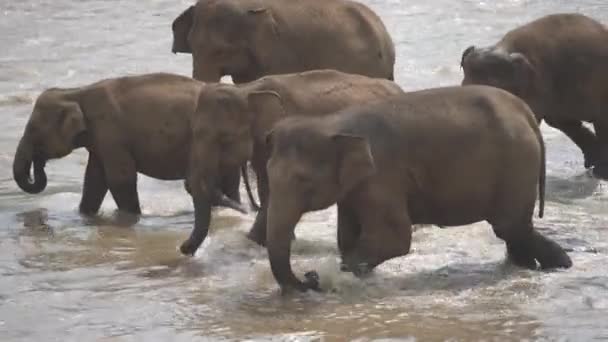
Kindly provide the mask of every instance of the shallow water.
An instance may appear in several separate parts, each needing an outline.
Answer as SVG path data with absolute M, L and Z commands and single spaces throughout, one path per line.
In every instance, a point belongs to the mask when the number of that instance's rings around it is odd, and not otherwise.
M 563 134 L 543 126 L 548 149 L 548 204 L 545 218 L 537 221 L 538 228 L 572 251 L 573 269 L 556 272 L 535 272 L 517 269 L 504 261 L 504 246 L 485 224 L 447 229 L 426 226 L 415 231 L 412 254 L 383 264 L 370 278 L 359 280 L 338 271 L 334 209 L 307 215 L 299 226 L 292 260 L 297 274 L 316 267 L 329 293 L 281 297 L 268 266 L 266 252 L 243 237 L 254 217 L 226 209 L 215 211 L 209 238 L 193 259 L 180 256 L 176 248 L 191 230 L 192 205 L 180 182 L 162 182 L 141 176 L 139 186 L 144 215 L 134 227 L 116 226 L 114 204 L 108 195 L 99 219 L 83 219 L 77 212 L 87 154 L 83 150 L 48 165 L 49 186 L 42 194 L 34 196 L 21 192 L 11 178 L 11 164 L 16 145 L 37 93 L 50 86 L 75 86 L 118 75 L 160 71 L 190 74 L 190 56 L 171 54 L 171 22 L 191 1 L 160 0 L 136 1 L 0 0 L 0 147 L 0 341 L 100 340 L 105 341 L 179 341 L 228 339 L 273 340 L 464 340 L 577 340 L 608 339 L 608 215 L 606 184 L 590 178 L 582 168 L 582 155 Z M 458 65 L 462 50 L 471 44 L 482 45 L 494 42 L 509 28 L 551 12 L 580 11 L 608 23 L 608 4 L 603 0 L 545 0 L 541 1 L 365 0 L 383 18 L 397 46 L 396 79 L 406 90 L 459 83 L 462 75 Z

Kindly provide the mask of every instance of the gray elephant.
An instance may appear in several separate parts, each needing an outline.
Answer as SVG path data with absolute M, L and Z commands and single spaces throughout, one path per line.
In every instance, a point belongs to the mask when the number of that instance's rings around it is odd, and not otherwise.
M 379 17 L 367 7 L 357 2 L 346 0 L 224 0 L 199 0 L 195 5 L 191 6 L 177 17 L 172 24 L 173 36 L 173 52 L 191 53 L 193 57 L 193 78 L 208 82 L 218 82 L 223 75 L 230 75 L 235 83 L 249 82 L 266 75 L 291 73 L 319 69 L 333 69 L 373 77 L 392 79 L 395 56 L 393 42 Z
M 280 121 L 267 137 L 271 152 L 267 166 L 270 193 L 268 207 L 267 248 L 273 275 L 284 291 L 318 289 L 318 274 L 307 272 L 305 281 L 301 281 L 293 274 L 290 263 L 291 236 L 303 213 L 323 209 L 338 203 L 337 239 L 344 269 L 361 275 L 388 259 L 409 253 L 413 224 L 432 224 L 444 226 L 464 225 L 486 220 L 491 224 L 496 235 L 506 242 L 508 257 L 517 265 L 535 269 L 537 260 L 542 268 L 571 267 L 571 259 L 558 244 L 534 230 L 532 218 L 538 189 L 540 193 L 539 217 L 543 213 L 545 172 L 543 140 L 533 113 L 524 102 L 506 91 L 485 86 L 439 88 L 409 93 L 361 107 L 351 107 L 331 115 L 318 118 L 293 117 Z
M 191 133 L 191 117 L 195 111 L 199 94 L 205 84 L 187 77 L 161 73 L 154 74 L 107 79 L 87 86 L 67 89 L 52 88 L 45 91 L 38 97 L 15 154 L 13 165 L 14 179 L 21 189 L 29 193 L 39 193 L 45 189 L 47 182 L 44 166 L 48 159 L 62 158 L 78 148 L 83 147 L 89 151 L 89 157 L 84 178 L 83 192 L 79 210 L 85 214 L 95 214 L 109 189 L 119 210 L 135 214 L 141 212 L 137 190 L 137 172 L 157 179 L 170 180 L 183 179 L 196 172 L 188 171 L 189 163 L 188 151 L 193 137 Z M 239 205 L 222 194 L 221 189 L 210 189 L 212 203 L 229 206 L 241 210 Z M 30 174 L 33 163 L 34 179 Z
M 564 132 L 583 151 L 586 168 L 593 167 L 594 174 L 601 178 L 608 179 L 608 81 L 608 30 L 599 22 L 580 14 L 553 14 L 536 20 L 509 32 L 496 44 L 485 48 L 469 47 L 463 52 L 461 64 L 464 70 L 463 85 L 472 84 L 483 84 L 502 88 L 524 99 L 537 116 L 539 121 L 544 119 L 547 124 Z M 582 121 L 594 123 L 595 134 L 582 125 Z
M 351 105 L 360 105 L 404 93 L 400 87 L 392 81 L 339 72 L 334 70 L 317 70 L 300 73 L 267 76 L 253 82 L 240 85 L 216 84 L 208 84 L 202 91 L 198 101 L 198 107 L 193 124 L 194 135 L 205 138 L 192 145 L 191 162 L 198 172 L 187 179 L 195 202 L 195 226 L 190 237 L 180 247 L 182 253 L 189 255 L 194 254 L 207 236 L 210 220 L 209 194 L 207 189 L 215 189 L 216 180 L 223 170 L 237 168 L 250 160 L 258 180 L 258 193 L 261 203 L 261 209 L 258 213 L 255 222 L 248 235 L 250 239 L 262 245 L 266 243 L 266 214 L 268 191 L 266 168 L 268 153 L 264 138 L 266 133 L 271 130 L 275 123 L 289 116 L 318 116 L 328 114 Z M 197 205 L 197 197 L 201 204 Z

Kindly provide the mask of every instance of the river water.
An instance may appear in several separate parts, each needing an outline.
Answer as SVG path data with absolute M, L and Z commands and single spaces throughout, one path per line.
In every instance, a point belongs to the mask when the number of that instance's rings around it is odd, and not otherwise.
M 12 179 L 11 166 L 17 142 L 38 93 L 50 86 L 75 86 L 118 75 L 163 71 L 190 75 L 190 55 L 171 55 L 171 21 L 192 2 L 183 0 L 122 1 L 118 0 L 0 0 L 0 213 L 0 341 L 180 341 L 229 339 L 234 340 L 423 340 L 608 340 L 608 196 L 605 183 L 590 178 L 583 168 L 581 153 L 562 133 L 542 125 L 548 148 L 548 204 L 545 218 L 536 222 L 543 232 L 571 250 L 574 267 L 568 271 L 536 272 L 518 269 L 506 263 L 504 246 L 485 223 L 447 229 L 426 226 L 415 231 L 411 255 L 389 261 L 364 281 L 338 271 L 335 235 L 336 209 L 306 215 L 298 227 L 292 260 L 297 274 L 316 267 L 329 293 L 282 297 L 271 274 L 265 252 L 244 237 L 254 214 L 244 215 L 228 209 L 216 210 L 209 238 L 193 258 L 181 257 L 176 247 L 188 236 L 193 219 L 191 203 L 180 182 L 163 182 L 140 176 L 139 188 L 144 217 L 132 228 L 115 225 L 115 205 L 108 194 L 99 219 L 84 219 L 77 213 L 87 152 L 80 151 L 48 165 L 49 186 L 43 193 L 33 196 L 21 192 Z M 482 45 L 494 42 L 507 30 L 542 15 L 556 12 L 579 11 L 608 23 L 607 0 L 424 0 L 365 0 L 384 19 L 397 48 L 396 80 L 407 90 L 459 83 L 462 76 L 459 61 L 462 50 L 471 44 Z

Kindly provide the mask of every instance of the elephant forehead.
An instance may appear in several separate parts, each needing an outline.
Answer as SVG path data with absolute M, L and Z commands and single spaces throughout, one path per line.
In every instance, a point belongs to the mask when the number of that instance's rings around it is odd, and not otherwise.
M 329 137 L 315 129 L 299 127 L 291 130 L 283 130 L 276 135 L 276 153 L 281 154 L 295 156 L 299 158 L 312 157 L 321 157 L 331 152 L 332 148 Z
M 473 60 L 476 64 L 481 65 L 488 67 L 502 67 L 511 65 L 508 53 L 501 49 L 488 48 L 484 48 L 475 53 Z

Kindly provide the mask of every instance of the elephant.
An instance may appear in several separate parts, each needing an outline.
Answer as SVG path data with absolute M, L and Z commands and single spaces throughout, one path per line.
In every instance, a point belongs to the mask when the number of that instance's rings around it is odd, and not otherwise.
M 250 161 L 258 181 L 258 195 L 262 206 L 247 237 L 263 246 L 266 239 L 266 207 L 268 192 L 266 165 L 268 154 L 264 139 L 266 133 L 271 130 L 275 123 L 289 116 L 317 116 L 327 114 L 351 105 L 359 105 L 404 93 L 397 84 L 389 80 L 345 73 L 334 70 L 315 70 L 306 72 L 278 75 L 269 75 L 249 83 L 235 85 L 219 83 L 207 85 L 201 92 L 193 126 L 195 136 L 205 137 L 192 147 L 192 164 L 200 163 L 199 172 L 190 179 L 193 183 L 187 187 L 192 189 L 195 205 L 195 226 L 190 237 L 179 248 L 184 255 L 193 255 L 207 236 L 209 225 L 209 207 L 202 204 L 196 206 L 196 198 L 200 197 L 204 199 L 208 197 L 206 189 L 213 188 L 221 169 L 231 169 L 236 168 Z
M 295 276 L 290 265 L 291 234 L 303 214 L 337 205 L 337 242 L 344 270 L 359 275 L 366 274 L 385 261 L 409 253 L 413 224 L 430 224 L 447 227 L 465 225 L 484 220 L 490 223 L 497 237 L 505 241 L 509 259 L 516 265 L 532 269 L 537 268 L 537 260 L 542 268 L 571 267 L 572 261 L 560 246 L 535 230 L 532 219 L 538 190 L 540 200 L 538 216 L 543 217 L 545 170 L 544 143 L 533 112 L 522 100 L 504 90 L 487 86 L 453 86 L 406 93 L 363 106 L 353 106 L 323 117 L 291 117 L 278 122 L 266 138 L 270 151 L 267 167 L 269 188 L 267 236 L 267 249 L 272 272 L 283 292 L 319 290 L 319 278 L 315 271 L 307 272 L 304 282 Z
M 599 178 L 608 179 L 608 113 L 604 112 L 608 109 L 608 29 L 597 21 L 581 14 L 554 14 L 540 18 L 509 32 L 496 44 L 483 48 L 471 46 L 464 50 L 461 60 L 461 65 L 464 71 L 462 85 L 477 84 L 491 85 L 508 91 L 522 98 L 531 108 L 539 121 L 545 120 L 547 124 L 565 133 L 583 152 L 585 169 L 593 167 L 593 174 Z M 594 124 L 595 135 L 581 123 L 588 122 Z
M 108 190 L 112 195 L 119 210 L 134 214 L 141 214 L 137 188 L 137 173 L 164 180 L 184 179 L 190 174 L 188 153 L 192 139 L 190 120 L 196 109 L 198 96 L 205 84 L 187 77 L 163 73 L 105 79 L 86 86 L 74 88 L 53 88 L 46 90 L 39 95 L 16 151 L 13 164 L 14 179 L 21 189 L 32 194 L 42 192 L 48 183 L 44 168 L 48 160 L 68 156 L 74 149 L 85 147 L 89 153 L 79 211 L 90 216 L 97 213 Z M 238 210 L 243 210 L 237 202 L 225 196 L 219 188 L 211 191 L 213 204 L 228 206 Z M 35 176 L 31 180 L 32 163 Z
M 391 38 L 380 18 L 365 5 L 350 0 L 200 0 L 178 16 L 172 23 L 173 38 L 172 53 L 192 53 L 193 78 L 207 82 L 219 82 L 222 76 L 230 75 L 234 83 L 247 83 L 267 75 L 292 73 L 320 69 L 332 69 L 372 77 L 392 79 L 395 60 L 394 46 Z

